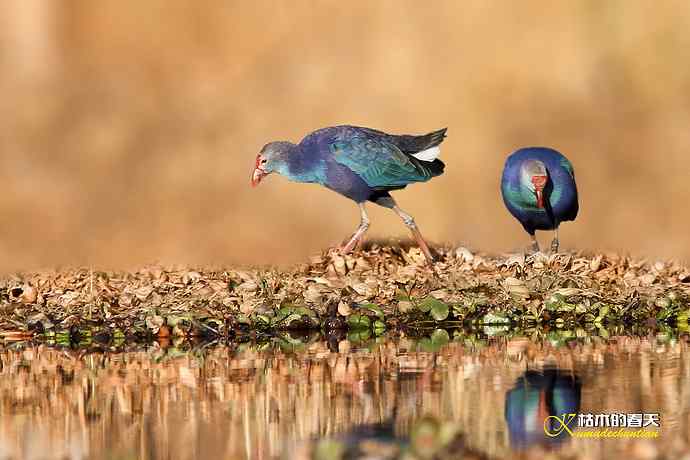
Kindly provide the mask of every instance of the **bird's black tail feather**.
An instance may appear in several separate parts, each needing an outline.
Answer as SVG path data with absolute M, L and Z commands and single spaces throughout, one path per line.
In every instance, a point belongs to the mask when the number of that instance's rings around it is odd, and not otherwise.
M 432 161 L 425 161 L 419 160 L 414 157 L 410 156 L 409 158 L 418 170 L 422 172 L 424 176 L 428 178 L 435 177 L 440 175 L 444 173 L 445 164 L 439 159 L 435 159 Z
M 391 136 L 395 145 L 403 152 L 410 155 L 423 151 L 438 145 L 442 142 L 446 136 L 447 127 L 439 130 L 431 132 L 427 134 L 418 136 L 410 135 L 403 135 Z
M 445 164 L 441 161 L 442 160 L 436 159 L 432 162 L 428 162 L 424 164 L 431 173 L 432 173 L 432 177 L 438 176 L 444 173 Z

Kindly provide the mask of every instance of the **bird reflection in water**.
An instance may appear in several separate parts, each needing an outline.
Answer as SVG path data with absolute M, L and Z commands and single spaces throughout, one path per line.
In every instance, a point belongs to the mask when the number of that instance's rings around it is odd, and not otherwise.
M 558 436 L 552 437 L 546 436 L 544 430 L 544 422 L 547 417 L 578 412 L 580 407 L 581 393 L 581 384 L 579 378 L 571 372 L 554 368 L 550 368 L 539 372 L 530 370 L 517 379 L 514 387 L 506 393 L 505 416 L 510 435 L 510 442 L 513 448 L 522 449 L 536 444 L 555 446 L 568 438 L 568 433 L 564 429 Z

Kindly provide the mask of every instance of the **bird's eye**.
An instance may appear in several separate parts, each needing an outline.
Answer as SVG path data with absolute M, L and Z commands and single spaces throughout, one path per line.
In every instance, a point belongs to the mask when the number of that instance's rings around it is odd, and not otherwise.
M 260 164 L 263 165 L 267 163 L 267 160 L 264 158 L 260 160 Z

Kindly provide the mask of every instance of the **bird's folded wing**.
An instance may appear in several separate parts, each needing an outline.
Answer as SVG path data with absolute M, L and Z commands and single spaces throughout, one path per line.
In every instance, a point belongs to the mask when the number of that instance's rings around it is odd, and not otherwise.
M 564 157 L 562 157 L 560 161 L 561 165 L 570 175 L 570 176 L 574 178 L 574 169 L 572 165 L 568 159 Z
M 381 139 L 374 139 L 361 136 L 356 136 L 345 139 L 338 139 L 330 144 L 330 149 L 335 161 L 347 167 L 360 177 L 372 188 L 401 187 L 413 182 L 425 181 L 433 176 L 432 172 L 418 160 L 403 153 L 398 147 Z

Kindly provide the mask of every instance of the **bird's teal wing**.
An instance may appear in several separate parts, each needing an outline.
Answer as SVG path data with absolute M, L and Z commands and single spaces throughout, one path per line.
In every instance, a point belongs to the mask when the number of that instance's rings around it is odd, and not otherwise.
M 330 150 L 335 161 L 347 167 L 364 180 L 371 188 L 380 188 L 401 187 L 414 182 L 420 182 L 428 180 L 434 176 L 433 170 L 415 158 L 407 155 L 394 145 L 379 138 L 369 138 L 365 136 L 351 136 L 347 138 L 339 138 L 330 143 Z

